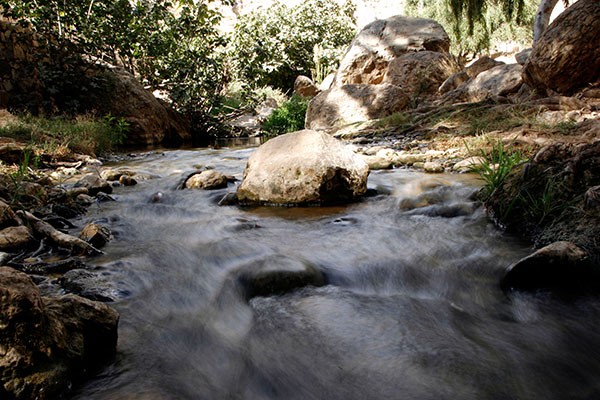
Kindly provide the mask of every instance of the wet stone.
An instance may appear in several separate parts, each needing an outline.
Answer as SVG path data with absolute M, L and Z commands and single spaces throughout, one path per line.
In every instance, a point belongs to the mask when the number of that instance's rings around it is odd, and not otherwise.
M 326 282 L 325 275 L 313 265 L 303 260 L 293 258 L 281 255 L 273 255 L 246 265 L 240 269 L 237 276 L 247 301 L 253 297 L 264 296 L 279 295 L 307 286 L 323 286 Z

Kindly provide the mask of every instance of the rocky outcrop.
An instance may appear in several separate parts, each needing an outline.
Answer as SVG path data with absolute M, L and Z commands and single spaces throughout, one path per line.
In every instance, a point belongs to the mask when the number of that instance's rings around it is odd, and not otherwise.
M 419 52 L 407 53 L 390 61 L 383 82 L 394 85 L 399 86 L 412 101 L 414 103 L 418 103 L 422 100 L 431 98 L 437 95 L 439 86 L 450 76 L 458 72 L 460 68 L 458 64 L 453 60 L 449 54 L 430 51 L 421 51 Z
M 448 36 L 442 27 L 436 22 L 432 20 L 406 17 L 402 16 L 395 16 L 387 19 L 377 20 L 365 26 L 353 40 L 348 51 L 342 59 L 333 85 L 360 84 L 378 84 L 383 81 L 389 61 L 406 53 L 426 50 L 447 53 L 450 45 Z
M 119 316 L 117 312 L 105 305 L 72 295 L 55 298 L 42 297 L 34 282 L 25 274 L 8 267 L 0 267 L 0 397 L 8 399 L 47 399 L 56 398 L 91 371 L 114 355 L 117 341 L 117 327 Z
M 553 91 L 561 94 L 570 95 L 590 84 L 600 80 L 600 24 L 600 3 L 596 0 L 579 0 L 563 12 L 544 32 L 534 46 L 533 50 L 524 68 L 523 78 L 526 83 L 541 92 Z
M 409 104 L 410 99 L 399 86 L 387 84 L 374 85 L 362 84 L 350 84 L 341 86 L 335 86 L 317 95 L 309 104 L 306 115 L 306 128 L 314 130 L 329 130 L 335 127 L 341 127 L 345 125 L 377 118 L 381 118 L 402 110 Z
M 190 123 L 178 114 L 162 101 L 154 97 L 152 93 L 144 88 L 138 80 L 131 74 L 119 68 L 111 69 L 114 82 L 114 87 L 110 95 L 110 101 L 107 106 L 109 112 L 118 117 L 122 117 L 129 123 L 129 127 L 125 144 L 133 145 L 163 144 L 180 144 L 187 141 L 191 141 L 191 130 Z
M 282 135 L 270 140 L 258 148 L 249 158 L 245 171 L 243 180 L 237 191 L 238 200 L 243 204 L 272 204 L 283 205 L 326 204 L 352 201 L 365 194 L 367 189 L 368 165 L 346 145 L 325 133 L 307 130 Z

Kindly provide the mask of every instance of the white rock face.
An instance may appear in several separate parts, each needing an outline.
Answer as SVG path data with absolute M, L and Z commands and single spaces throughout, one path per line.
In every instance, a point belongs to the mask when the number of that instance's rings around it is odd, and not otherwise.
M 258 148 L 249 159 L 242 182 L 237 191 L 237 196 L 240 203 L 245 204 L 289 205 L 341 203 L 351 201 L 365 193 L 367 189 L 368 166 L 361 156 L 354 153 L 351 147 L 325 133 L 308 130 L 304 130 L 279 136 L 270 140 Z

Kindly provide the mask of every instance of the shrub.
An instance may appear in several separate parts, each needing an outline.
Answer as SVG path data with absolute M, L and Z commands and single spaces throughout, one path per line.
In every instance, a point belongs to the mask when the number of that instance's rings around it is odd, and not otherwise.
M 309 101 L 310 100 L 299 96 L 292 96 L 289 100 L 283 103 L 279 108 L 275 109 L 269 118 L 265 122 L 263 125 L 263 129 L 271 136 L 297 131 L 303 129 L 305 124 L 305 117 Z
M 489 198 L 499 186 L 500 187 L 513 168 L 526 162 L 526 157 L 519 151 L 506 149 L 502 140 L 497 140 L 492 146 L 491 150 L 487 150 L 481 149 L 480 151 L 483 161 L 478 165 L 473 165 L 472 170 L 477 173 L 485 182 L 482 192 L 484 199 Z
M 255 86 L 272 86 L 285 90 L 291 89 L 298 74 L 320 78 L 336 69 L 340 58 L 356 32 L 353 15 L 355 6 L 349 1 L 341 7 L 335 0 L 308 0 L 291 7 L 277 1 L 267 9 L 260 9 L 241 17 L 233 32 L 230 51 L 233 70 L 239 79 L 246 81 Z

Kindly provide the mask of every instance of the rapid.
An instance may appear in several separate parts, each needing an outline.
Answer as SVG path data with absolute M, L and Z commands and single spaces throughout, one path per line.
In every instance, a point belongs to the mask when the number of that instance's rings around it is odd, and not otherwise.
M 110 166 L 126 168 L 149 178 L 135 186 L 117 188 L 113 196 L 117 201 L 97 204 L 77 224 L 96 221 L 109 227 L 115 238 L 104 250 L 105 254 L 92 260 L 115 301 L 110 304 L 121 314 L 117 355 L 114 361 L 76 391 L 75 399 L 287 399 L 355 400 L 359 399 L 600 399 L 600 301 L 591 295 L 565 299 L 549 293 L 504 293 L 498 285 L 506 267 L 528 254 L 532 248 L 495 228 L 473 196 L 481 184 L 471 175 L 429 175 L 406 169 L 372 171 L 368 183 L 378 194 L 353 205 L 332 207 L 282 208 L 218 206 L 219 200 L 235 186 L 216 191 L 176 190 L 179 183 L 194 167 L 209 167 L 241 179 L 246 161 L 253 148 L 154 151 Z M 267 296 L 244 296 L 239 289 L 239 273 L 257 265 L 276 269 L 282 265 L 308 265 L 326 278 L 322 287 L 306 286 Z

